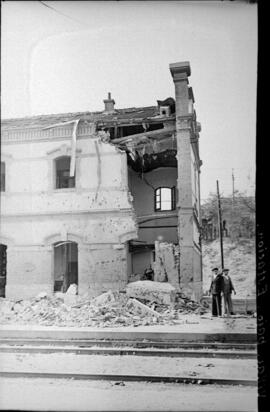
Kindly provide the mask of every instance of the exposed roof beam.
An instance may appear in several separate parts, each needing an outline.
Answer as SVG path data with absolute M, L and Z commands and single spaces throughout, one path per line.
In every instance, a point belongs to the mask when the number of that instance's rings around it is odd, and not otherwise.
M 167 122 L 174 122 L 175 120 L 175 115 L 173 115 L 169 117 L 165 116 L 161 116 L 149 117 L 122 119 L 117 118 L 113 119 L 108 119 L 108 120 L 103 118 L 99 120 L 96 120 L 97 125 L 100 126 L 112 127 L 116 126 L 123 127 L 129 127 L 135 125 L 141 125 L 142 123 L 146 123 L 153 124 Z
M 168 127 L 152 131 L 145 132 L 141 133 L 114 139 L 111 140 L 111 143 L 126 143 L 130 142 L 135 139 L 136 140 L 154 138 L 164 135 L 174 133 L 176 130 L 175 125 L 171 126 L 168 126 Z

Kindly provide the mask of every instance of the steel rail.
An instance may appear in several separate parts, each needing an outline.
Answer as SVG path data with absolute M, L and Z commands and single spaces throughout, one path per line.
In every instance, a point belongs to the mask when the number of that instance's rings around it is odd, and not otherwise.
M 23 338 L 2 338 L 0 341 L 0 345 L 19 346 L 27 345 L 32 346 L 75 346 L 79 348 L 100 347 L 108 347 L 112 348 L 114 347 L 151 348 L 168 349 L 166 348 L 185 349 L 215 349 L 219 350 L 223 349 L 234 350 L 257 350 L 257 343 L 216 342 L 187 342 L 172 340 L 163 341 L 149 340 L 132 340 L 110 339 L 69 339 Z
M 149 375 L 131 375 L 109 374 L 89 374 L 67 373 L 52 373 L 30 372 L 0 372 L 0 377 L 11 378 L 38 378 L 61 379 L 84 380 L 107 380 L 124 382 L 125 381 L 136 381 L 140 382 L 144 381 L 149 382 L 180 383 L 189 384 L 202 384 L 231 385 L 257 386 L 257 380 L 245 379 L 234 379 L 212 378 L 181 376 L 171 376 Z
M 204 358 L 249 359 L 256 359 L 257 355 L 256 351 L 245 351 L 219 350 L 215 351 L 195 350 L 182 349 L 178 350 L 162 349 L 156 349 L 118 348 L 108 348 L 104 347 L 96 348 L 95 347 L 89 348 L 85 348 L 61 346 L 18 346 L 0 345 L 0 353 L 41 353 L 45 354 L 54 353 L 71 353 L 79 355 L 115 355 L 122 356 L 129 355 L 154 357 L 175 357 Z

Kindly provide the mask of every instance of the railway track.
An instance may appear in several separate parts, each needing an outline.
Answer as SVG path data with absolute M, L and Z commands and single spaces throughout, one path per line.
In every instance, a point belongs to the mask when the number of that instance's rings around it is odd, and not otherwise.
M 7 345 L 11 347 L 27 346 L 36 346 L 34 347 L 44 346 L 57 348 L 58 346 L 65 347 L 75 346 L 79 348 L 100 347 L 108 347 L 112 348 L 117 347 L 150 348 L 162 348 L 166 349 L 173 348 L 192 349 L 231 350 L 249 350 L 256 351 L 257 345 L 255 342 L 243 342 L 233 341 L 229 342 L 211 341 L 207 342 L 203 341 L 185 341 L 174 339 L 167 339 L 163 341 L 155 339 L 96 339 L 81 339 L 37 338 L 0 338 L 0 349 L 3 345 Z
M 0 372 L 0 377 L 11 378 L 36 378 L 61 379 L 84 380 L 92 380 L 96 381 L 103 380 L 114 381 L 119 383 L 132 381 L 135 382 L 151 382 L 174 383 L 207 385 L 211 384 L 220 385 L 233 385 L 252 386 L 257 386 L 257 381 L 253 379 L 233 379 L 211 378 L 196 378 L 184 376 L 180 377 L 179 376 L 149 375 L 138 375 L 124 374 L 126 375 L 118 374 L 89 374 L 67 373 L 61 373 L 17 372 Z
M 140 341 L 114 340 L 70 340 L 48 339 L 1 339 L 0 344 L 0 353 L 10 353 L 14 352 L 19 353 L 68 353 L 93 355 L 97 354 L 106 355 L 126 355 L 147 356 L 170 357 L 196 357 L 219 358 L 226 358 L 257 359 L 256 344 L 252 343 L 234 343 L 206 342 L 180 342 L 170 341 L 162 342 L 147 340 Z
M 232 368 L 239 367 L 238 377 L 224 376 L 219 376 L 217 371 L 212 377 L 198 374 L 190 366 L 190 372 L 181 374 L 178 369 L 176 373 L 168 367 L 163 369 L 163 373 L 153 373 L 153 367 L 146 368 L 144 372 L 134 373 L 133 367 L 126 373 L 115 372 L 115 366 L 102 373 L 98 373 L 90 368 L 82 373 L 78 368 L 74 371 L 50 371 L 24 370 L 20 367 L 12 370 L 0 370 L 0 377 L 11 378 L 41 378 L 87 380 L 109 380 L 118 382 L 133 381 L 202 384 L 237 385 L 257 386 L 257 381 L 253 372 L 243 380 L 241 376 L 241 366 L 244 362 L 254 365 L 257 357 L 256 346 L 255 342 L 187 342 L 171 340 L 164 341 L 150 340 L 125 340 L 67 339 L 31 339 L 1 338 L 0 343 L 0 356 L 11 356 L 15 357 L 19 355 L 23 357 L 36 359 L 39 357 L 44 359 L 53 356 L 61 358 L 65 356 L 73 356 L 75 363 L 82 359 L 93 363 L 97 359 L 115 360 L 116 358 L 125 363 L 132 360 L 136 366 L 139 362 L 147 364 L 160 359 L 164 361 L 173 362 L 172 357 L 177 362 L 189 362 L 194 365 L 195 359 L 214 362 L 218 369 L 220 362 L 231 363 Z

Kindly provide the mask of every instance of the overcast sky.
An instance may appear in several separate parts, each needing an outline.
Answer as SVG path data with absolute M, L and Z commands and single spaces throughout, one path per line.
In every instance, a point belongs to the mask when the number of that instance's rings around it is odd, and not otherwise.
M 200 141 L 200 154 L 203 164 L 201 171 L 201 196 L 203 201 L 212 192 L 216 192 L 216 180 L 219 179 L 220 189 L 223 195 L 231 194 L 232 190 L 232 168 L 235 176 L 235 188 L 250 194 L 254 192 L 256 125 L 257 49 L 257 5 L 244 2 L 210 1 L 150 2 L 54 1 L 4 1 L 2 5 L 1 41 L 2 45 L 1 68 L 1 103 L 2 118 L 19 117 L 42 114 L 103 110 L 103 100 L 110 90 L 118 108 L 155 105 L 156 101 L 174 95 L 174 86 L 169 69 L 169 63 L 189 60 L 191 67 L 190 84 L 193 88 L 197 117 L 202 125 Z

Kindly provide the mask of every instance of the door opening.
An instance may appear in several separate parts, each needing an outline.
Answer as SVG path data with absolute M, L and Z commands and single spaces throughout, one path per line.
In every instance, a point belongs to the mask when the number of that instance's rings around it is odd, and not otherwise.
M 54 291 L 61 291 L 65 293 L 68 289 L 71 284 L 75 284 L 78 285 L 78 246 L 76 242 L 66 241 L 61 241 L 54 244 Z
M 0 297 L 5 297 L 6 280 L 7 270 L 6 272 L 7 260 L 7 246 L 3 244 L 0 244 Z

